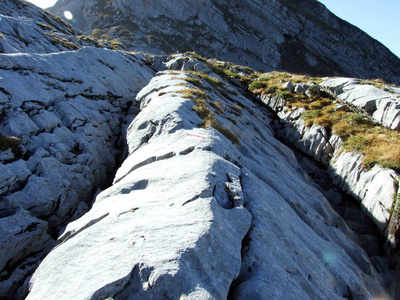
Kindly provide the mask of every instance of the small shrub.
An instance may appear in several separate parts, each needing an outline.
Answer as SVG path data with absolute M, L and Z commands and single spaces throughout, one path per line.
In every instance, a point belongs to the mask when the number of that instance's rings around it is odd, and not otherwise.
M 278 92 L 277 91 L 276 96 L 279 98 L 281 98 L 287 101 L 290 101 L 294 99 L 294 95 L 290 92 L 286 91 L 282 91 L 282 90 Z
M 318 110 L 308 110 L 301 115 L 301 119 L 305 120 L 306 122 L 306 126 L 308 127 L 313 125 L 316 118 L 321 116 L 321 110 L 317 109 Z
M 261 89 L 264 89 L 268 87 L 268 82 L 262 81 L 253 81 L 248 87 L 249 90 L 253 92 L 253 91 Z
M 320 92 L 319 94 L 319 89 L 314 85 L 312 85 L 308 87 L 307 90 L 310 93 L 308 94 L 312 97 L 316 97 L 319 96 Z
M 265 91 L 266 93 L 273 94 L 277 92 L 278 88 L 278 86 L 276 85 L 271 85 L 273 86 L 268 86 Z
M 351 123 L 356 125 L 357 124 L 367 124 L 371 122 L 362 115 L 363 114 L 359 114 L 353 113 L 355 114 L 351 114 L 349 118 L 350 118 Z

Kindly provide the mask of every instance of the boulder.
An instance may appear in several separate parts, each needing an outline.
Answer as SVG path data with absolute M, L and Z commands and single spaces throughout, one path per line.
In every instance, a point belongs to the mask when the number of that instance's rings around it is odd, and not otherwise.
M 308 86 L 304 85 L 306 84 L 301 83 L 297 83 L 294 88 L 294 92 L 298 94 L 303 93 L 307 90 Z
M 294 89 L 295 87 L 291 81 L 289 81 L 287 82 L 282 85 L 282 89 L 285 89 L 289 91 L 290 92 L 294 92 Z

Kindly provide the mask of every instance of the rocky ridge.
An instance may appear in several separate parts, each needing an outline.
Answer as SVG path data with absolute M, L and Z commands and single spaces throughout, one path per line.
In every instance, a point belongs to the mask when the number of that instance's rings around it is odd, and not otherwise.
M 0 298 L 30 298 L 94 299 L 112 297 L 116 299 L 161 297 L 214 299 L 271 298 L 396 298 L 397 280 L 394 260 L 364 245 L 372 239 L 370 235 L 357 236 L 354 223 L 351 227 L 332 208 L 327 199 L 333 200 L 300 167 L 292 151 L 276 139 L 274 129 L 270 124 L 275 116 L 263 104 L 246 93 L 237 79 L 228 78 L 229 82 L 213 72 L 211 65 L 190 55 L 176 55 L 163 62 L 164 58 L 101 48 L 101 44 L 84 38 L 61 21 L 23 2 L 12 0 L 0 3 L 7 13 L 0 42 L 4 50 L 0 56 L 1 160 L 0 237 L 1 241 Z M 369 201 L 390 193 L 385 187 L 368 200 L 382 216 L 386 226 L 388 219 L 380 203 Z M 117 172 L 112 186 L 103 191 L 114 172 L 120 156 L 127 157 Z M 313 146 L 324 140 L 317 131 L 308 135 Z M 39 47 L 22 42 L 22 38 L 42 41 Z M 323 148 L 311 146 L 314 152 L 323 157 Z M 247 68 L 235 66 L 232 70 L 245 73 Z M 347 158 L 358 162 L 358 156 L 349 153 Z M 31 275 L 45 256 L 44 260 L 31 279 Z M 386 171 L 372 174 L 377 178 Z M 99 193 L 92 205 L 92 196 Z M 55 35 L 63 38 L 55 41 Z
M 228 1 L 224 0 L 180 1 L 167 1 L 159 0 L 150 2 L 141 0 L 101 1 L 86 0 L 60 0 L 49 10 L 64 19 L 64 11 L 70 11 L 75 17 L 70 22 L 85 32 L 98 38 L 115 39 L 121 42 L 129 49 L 151 52 L 156 54 L 195 51 L 206 57 L 212 57 L 252 67 L 261 71 L 282 69 L 286 71 L 306 73 L 312 75 L 332 76 L 336 75 L 363 78 L 381 78 L 389 82 L 400 83 L 400 60 L 381 44 L 357 28 L 338 18 L 327 10 L 325 6 L 315 0 L 299 1 L 286 0 Z
M 46 257 L 32 277 L 28 299 L 48 297 L 72 299 L 106 298 L 125 299 L 132 296 L 142 298 L 225 299 L 264 298 L 305 298 L 338 299 L 344 297 L 388 297 L 377 274 L 363 250 L 350 239 L 352 233 L 318 190 L 311 183 L 298 165 L 292 152 L 273 137 L 273 130 L 268 124 L 270 116 L 213 72 L 201 77 L 182 71 L 164 71 L 158 73 L 138 95 L 142 110 L 130 125 L 126 134 L 130 153 L 117 173 L 112 187 L 98 195 L 90 212 L 78 220 L 69 224 L 59 240 L 58 246 Z M 214 127 L 199 128 L 198 124 L 208 121 L 206 117 L 200 117 L 193 107 L 197 108 L 200 94 L 215 118 Z M 229 91 L 229 97 L 222 96 L 210 78 L 217 78 L 219 87 Z M 237 144 L 227 137 L 229 131 L 239 139 Z M 240 118 L 236 118 L 238 109 L 231 109 L 235 105 L 240 106 Z
M 367 212 L 395 248 L 398 242 L 398 233 L 394 229 L 391 223 L 398 223 L 397 214 L 392 212 L 396 204 L 394 195 L 399 194 L 398 179 L 399 175 L 396 171 L 377 165 L 370 169 L 364 167 L 364 156 L 360 153 L 343 151 L 341 146 L 345 139 L 330 131 L 322 125 L 316 125 L 308 126 L 301 116 L 306 112 L 306 108 L 289 107 L 287 99 L 269 94 L 259 96 L 260 101 L 275 111 L 280 119 L 280 127 L 277 131 L 278 136 L 296 147 L 304 153 L 309 155 L 324 166 L 335 184 L 343 191 L 348 193 L 360 202 L 363 209 Z M 338 101 L 336 109 L 352 109 L 352 107 L 343 108 L 343 103 L 349 103 L 389 128 L 398 130 L 400 115 L 400 101 L 395 92 L 390 93 L 370 85 L 361 85 L 357 79 L 341 78 L 329 78 L 315 86 L 316 90 L 329 92 Z M 289 81 L 285 83 L 283 87 L 297 93 L 303 93 L 314 89 L 312 85 L 304 83 L 293 84 Z M 334 202 L 340 202 L 337 193 L 325 193 Z

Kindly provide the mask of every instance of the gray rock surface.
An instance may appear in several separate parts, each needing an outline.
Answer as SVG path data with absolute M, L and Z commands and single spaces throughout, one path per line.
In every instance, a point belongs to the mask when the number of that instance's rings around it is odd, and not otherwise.
M 149 2 L 141 0 L 96 1 L 92 0 L 59 0 L 50 11 L 62 18 L 65 10 L 71 11 L 75 17 L 71 22 L 88 34 L 92 33 L 98 37 L 117 38 L 131 49 L 146 51 L 172 53 L 190 51 L 195 51 L 206 57 L 212 57 L 261 70 L 282 69 L 290 72 L 326 76 L 340 75 L 362 78 L 382 78 L 389 82 L 400 83 L 400 60 L 381 44 L 357 28 L 338 18 L 327 10 L 325 6 L 315 0 L 247 0 L 243 1 L 205 0 L 172 1 L 156 0 Z
M 197 125 L 202 121 L 193 109 L 195 102 L 182 93 L 185 89 L 196 88 L 184 80 L 194 75 L 173 71 L 159 72 L 137 96 L 142 103 L 142 110 L 129 126 L 127 133 L 129 155 L 117 172 L 113 186 L 98 195 L 91 210 L 81 218 L 69 224 L 59 240 L 59 244 L 43 261 L 31 279 L 28 300 L 46 297 L 64 299 L 85 299 L 102 298 L 125 299 L 131 298 L 150 299 L 168 298 L 177 299 L 226 299 L 228 295 L 234 299 L 281 298 L 311 299 L 339 299 L 346 297 L 372 298 L 377 295 L 388 297 L 377 274 L 365 253 L 347 236 L 352 234 L 323 196 L 311 183 L 298 165 L 292 152 L 273 137 L 273 132 L 268 124 L 269 116 L 261 112 L 254 103 L 237 93 L 227 99 L 202 79 L 202 91 L 208 94 L 207 103 L 219 102 L 223 109 L 217 113 L 210 104 L 221 132 L 211 127 L 201 129 Z M 234 124 L 235 111 L 230 109 L 233 102 L 242 107 L 241 115 Z M 227 134 L 227 129 L 238 137 L 240 143 L 234 144 L 221 133 Z M 222 87 L 234 89 L 221 81 Z
M 279 137 L 285 140 L 303 152 L 309 155 L 326 168 L 334 183 L 343 191 L 354 197 L 360 203 L 363 210 L 367 212 L 382 232 L 385 232 L 387 238 L 394 246 L 399 242 L 392 233 L 387 231 L 388 226 L 392 215 L 391 211 L 394 199 L 393 197 L 397 192 L 397 186 L 396 181 L 399 176 L 395 171 L 376 166 L 371 169 L 365 169 L 363 166 L 363 156 L 359 153 L 350 153 L 341 151 L 340 147 L 342 140 L 334 134 L 328 134 L 323 126 L 318 125 L 314 125 L 310 127 L 305 126 L 305 121 L 299 117 L 305 112 L 305 108 L 287 108 L 285 100 L 275 96 L 264 95 L 259 97 L 260 101 L 275 111 L 280 119 L 281 127 L 277 133 Z M 337 79 L 327 79 L 320 85 L 326 90 L 329 88 L 330 93 L 341 96 L 348 87 L 350 82 L 358 84 L 355 79 L 339 78 Z M 366 98 L 362 92 L 359 99 Z M 361 104 L 359 108 L 365 109 L 365 104 L 362 108 Z
M 99 43 L 84 36 L 57 18 L 20 0 L 6 0 L 0 2 L 0 290 L 0 299 L 86 299 L 167 299 L 253 299 L 258 297 L 307 299 L 394 298 L 396 274 L 387 270 L 393 267 L 393 262 L 380 257 L 381 247 L 368 246 L 378 239 L 359 222 L 360 213 L 347 212 L 347 224 L 358 233 L 358 237 L 332 209 L 323 194 L 339 203 L 344 200 L 335 188 L 325 191 L 315 183 L 327 177 L 327 173 L 312 167 L 316 181 L 312 180 L 299 165 L 293 152 L 277 140 L 270 124 L 272 115 L 266 108 L 246 98 L 203 63 L 187 55 L 175 55 L 164 61 L 165 57 L 105 49 Z M 352 183 L 352 192 L 359 194 L 368 211 L 381 214 L 375 219 L 387 223 L 388 196 L 396 186 L 390 186 L 392 173 L 376 169 L 367 174 L 359 173 L 357 158 L 349 172 L 340 162 L 347 160 L 338 156 L 334 171 L 349 177 L 336 179 L 343 187 Z M 324 145 L 324 128 L 315 128 L 307 132 L 300 123 L 287 129 L 300 148 L 324 162 L 328 148 L 335 153 L 341 141 L 333 136 Z M 282 99 L 267 99 L 283 117 L 296 123 L 304 110 L 286 111 Z M 225 21 L 245 3 L 232 4 L 228 10 L 219 1 L 212 1 Z M 205 128 L 193 107 L 203 105 L 209 110 L 207 124 L 214 126 Z M 246 42 L 248 28 L 226 27 L 226 32 L 242 32 L 231 44 Z M 79 1 L 82 15 L 94 13 L 99 2 Z M 130 9 L 123 0 L 102 2 L 106 9 L 116 5 L 126 12 Z M 199 18 L 209 19 L 211 15 L 201 14 L 205 2 L 193 4 L 189 1 L 181 5 L 199 9 Z M 109 185 L 121 156 L 126 158 L 116 174 L 112 186 L 104 190 Z M 153 18 L 165 20 L 177 13 L 177 9 Z M 273 8 L 282 10 L 290 20 L 291 15 L 278 0 Z M 310 7 L 301 1 L 296 3 L 299 13 Z M 233 73 L 245 73 L 246 67 L 231 67 Z M 295 126 L 304 129 L 303 138 L 297 138 Z M 216 49 L 221 41 L 215 40 L 207 48 Z M 249 6 L 252 12 L 262 2 L 256 1 Z M 142 36 L 136 39 L 141 43 L 152 38 Z M 206 80 L 207 76 L 214 77 L 213 86 Z M 192 10 L 187 10 L 182 17 L 191 16 Z M 360 174 L 361 184 L 352 180 Z M 200 88 L 197 94 L 187 88 Z M 186 71 L 204 72 L 201 76 Z M 112 19 L 125 17 L 116 13 Z M 254 61 L 253 54 L 244 58 Z M 166 70 L 155 75 L 154 70 Z
M 379 123 L 391 129 L 400 130 L 400 100 L 395 89 L 386 91 L 371 85 L 365 84 L 360 84 L 360 80 L 349 78 L 331 78 L 322 82 L 320 86 L 324 90 L 330 93 L 343 102 L 352 104 L 364 110 L 374 118 Z
M 96 190 L 104 187 L 115 169 L 117 156 L 122 154 L 119 146 L 123 141 L 121 135 L 128 110 L 138 91 L 149 82 L 154 72 L 142 63 L 143 55 L 92 47 L 85 47 L 72 51 L 55 46 L 43 37 L 41 28 L 58 21 L 60 30 L 71 28 L 61 21 L 20 1 L 6 1 L 1 3 L 0 30 L 4 37 L 2 41 L 6 54 L 0 54 L 0 110 L 1 114 L 0 133 L 8 139 L 12 139 L 18 145 L 0 152 L 0 236 L 1 240 L 0 257 L 0 298 L 11 298 L 53 245 L 59 230 L 63 228 L 68 220 L 81 214 L 83 207 L 87 209 Z M 26 45 L 20 41 L 22 37 L 33 42 Z M 68 35 L 55 28 L 51 32 Z M 8 16 L 2 14 L 12 10 Z
M 288 90 L 290 92 L 294 92 L 294 89 L 295 87 L 291 81 L 289 81 L 285 83 L 282 86 L 282 88 Z
M 390 211 L 393 205 L 393 196 L 397 191 L 398 188 L 395 182 L 398 175 L 395 171 L 388 169 L 384 169 L 378 166 L 374 166 L 371 170 L 367 170 L 362 167 L 362 157 L 353 153 L 341 153 L 340 155 L 336 154 L 331 163 L 328 171 L 333 179 L 334 183 L 340 186 L 342 190 L 346 191 L 361 201 L 362 206 L 372 217 L 374 221 L 383 232 L 389 224 L 391 215 Z

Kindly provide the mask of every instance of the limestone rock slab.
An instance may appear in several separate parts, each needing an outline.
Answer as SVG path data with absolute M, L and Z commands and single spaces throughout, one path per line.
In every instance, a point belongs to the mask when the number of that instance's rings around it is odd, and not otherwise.
M 255 110 L 255 104 L 238 93 L 234 100 L 242 105 L 242 114 L 235 124 L 229 121 L 234 115 L 228 108 L 216 115 L 216 120 L 238 136 L 239 144 L 235 144 L 214 128 L 199 128 L 200 118 L 194 110 L 194 101 L 179 92 L 192 86 L 181 84 L 190 74 L 159 72 L 138 95 L 138 100 L 146 103 L 127 129 L 129 155 L 117 173 L 112 186 L 98 195 L 91 210 L 79 219 L 69 224 L 59 240 L 59 244 L 44 260 L 31 279 L 28 299 L 35 299 L 50 295 L 62 299 L 112 298 L 116 299 L 139 298 L 225 299 L 262 298 L 261 293 L 271 298 L 321 299 L 339 299 L 345 297 L 371 298 L 375 295 L 387 296 L 380 279 L 365 253 L 347 236 L 352 233 L 300 168 L 293 153 L 274 137 L 266 115 L 260 110 Z M 229 108 L 230 101 L 207 87 L 208 101 L 218 101 L 222 107 Z

